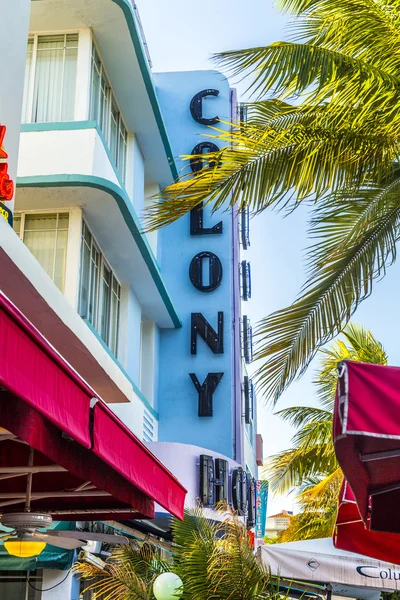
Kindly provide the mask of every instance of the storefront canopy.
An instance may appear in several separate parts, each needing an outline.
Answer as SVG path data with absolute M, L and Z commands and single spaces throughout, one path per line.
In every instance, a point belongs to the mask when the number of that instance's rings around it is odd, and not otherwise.
M 338 512 L 335 530 L 333 538 L 335 548 L 358 553 L 372 557 L 378 560 L 400 564 L 400 535 L 389 533 L 372 531 L 365 527 L 357 507 L 354 496 L 348 483 L 345 481 L 340 492 Z
M 398 509 L 400 501 L 400 418 L 400 368 L 345 361 L 339 367 L 339 380 L 334 413 L 334 442 L 337 459 L 352 490 L 364 525 L 371 530 L 385 532 L 400 533 L 400 513 Z
M 297 581 L 330 584 L 334 595 L 371 600 L 379 600 L 380 590 L 400 590 L 400 566 L 375 560 L 360 554 L 338 550 L 334 546 L 331 538 L 276 544 L 268 544 L 261 546 L 260 550 L 262 559 L 267 568 L 271 569 L 271 574 L 287 579 Z
M 154 517 L 154 501 L 177 517 L 182 518 L 186 491 L 180 483 L 144 445 L 126 427 L 8 299 L 0 292 L 0 336 L 2 351 L 0 366 L 0 476 L 2 480 L 0 495 L 0 512 L 20 511 L 25 502 L 27 473 L 33 473 L 32 494 L 32 510 L 50 512 L 58 520 L 80 519 Z

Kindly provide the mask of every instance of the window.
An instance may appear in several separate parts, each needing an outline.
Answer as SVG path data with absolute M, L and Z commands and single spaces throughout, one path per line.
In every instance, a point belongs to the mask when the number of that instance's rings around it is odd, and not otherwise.
M 40 600 L 41 596 L 41 592 L 40 591 L 43 586 L 42 582 L 43 578 L 43 574 L 41 570 L 39 571 L 1 571 L 0 580 L 0 596 L 9 600 L 19 600 L 23 599 L 28 600 Z
M 94 44 L 92 48 L 91 87 L 90 114 L 90 118 L 97 121 L 103 133 L 113 161 L 120 173 L 123 181 L 125 181 L 127 142 L 127 131 L 114 95 L 108 80 L 104 67 Z
M 64 293 L 67 254 L 69 219 L 69 213 L 44 213 L 38 214 L 18 213 L 14 216 L 13 227 L 16 232 L 60 290 Z
M 76 82 L 78 49 L 78 34 L 62 34 L 60 35 L 36 35 L 28 40 L 26 61 L 23 112 L 23 122 L 41 122 L 70 121 L 74 119 L 74 113 Z
M 79 313 L 81 317 L 88 320 L 98 332 L 115 356 L 118 352 L 118 339 L 120 312 L 121 287 L 110 267 L 105 260 L 90 231 L 85 222 L 83 222 L 81 246 L 81 262 L 79 304 Z

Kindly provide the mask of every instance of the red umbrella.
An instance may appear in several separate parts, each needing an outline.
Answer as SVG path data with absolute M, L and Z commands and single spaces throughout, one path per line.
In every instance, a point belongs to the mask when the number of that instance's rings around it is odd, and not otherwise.
M 371 531 L 365 527 L 357 507 L 354 496 L 348 483 L 344 481 L 339 498 L 339 504 L 335 530 L 333 537 L 334 547 L 340 549 L 371 557 L 375 559 L 390 563 L 400 564 L 400 535 L 396 534 Z
M 400 533 L 400 512 L 398 508 L 400 501 L 400 368 L 345 361 L 339 366 L 339 380 L 335 404 L 333 432 L 335 450 L 338 461 L 353 492 L 362 520 L 367 528 L 375 531 Z

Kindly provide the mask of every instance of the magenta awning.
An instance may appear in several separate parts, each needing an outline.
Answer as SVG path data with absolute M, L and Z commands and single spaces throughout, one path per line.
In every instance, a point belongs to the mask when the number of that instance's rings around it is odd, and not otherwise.
M 364 524 L 359 513 L 355 499 L 350 487 L 345 480 L 340 493 L 337 519 L 333 539 L 335 547 L 343 550 L 372 557 L 372 558 L 390 563 L 400 564 L 400 535 L 394 533 L 378 532 L 369 530 Z
M 339 379 L 335 404 L 333 434 L 337 459 L 353 492 L 362 521 L 367 528 L 375 531 L 400 533 L 400 513 L 398 509 L 400 498 L 400 368 L 346 361 L 339 366 Z
M 32 500 L 32 509 L 52 512 L 58 519 L 92 515 L 91 519 L 121 516 L 125 518 L 154 517 L 154 501 L 178 518 L 182 518 L 186 491 L 180 483 L 131 431 L 126 427 L 8 299 L 0 292 L 0 342 L 2 350 L 0 365 L 0 426 L 4 431 L 0 435 L 0 473 L 4 475 L 0 492 L 0 511 L 17 510 L 23 505 L 26 482 L 22 468 L 28 464 L 30 448 L 34 449 Z

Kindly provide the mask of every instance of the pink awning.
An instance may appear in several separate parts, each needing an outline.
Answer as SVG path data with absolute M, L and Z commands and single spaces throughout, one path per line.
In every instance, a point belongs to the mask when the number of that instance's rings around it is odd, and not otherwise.
M 112 412 L 8 299 L 0 292 L 0 340 L 2 351 L 0 367 L 0 426 L 27 444 L 16 444 L 13 436 L 3 438 L 0 444 L 0 467 L 14 469 L 28 464 L 29 446 L 35 449 L 35 464 L 38 468 L 33 478 L 33 509 L 50 511 L 62 518 L 91 513 L 93 518 L 105 518 L 105 514 L 117 512 L 126 516 L 154 517 L 154 501 L 179 518 L 182 518 L 186 491 L 180 483 L 145 446 Z M 1 481 L 0 501 L 1 511 L 16 510 L 23 502 L 24 478 L 14 476 Z M 50 477 L 43 474 L 54 468 Z
M 398 510 L 400 496 L 400 368 L 346 361 L 339 366 L 339 380 L 335 405 L 333 435 L 337 459 L 352 490 L 364 525 L 371 530 L 396 533 L 400 533 L 400 514 Z

